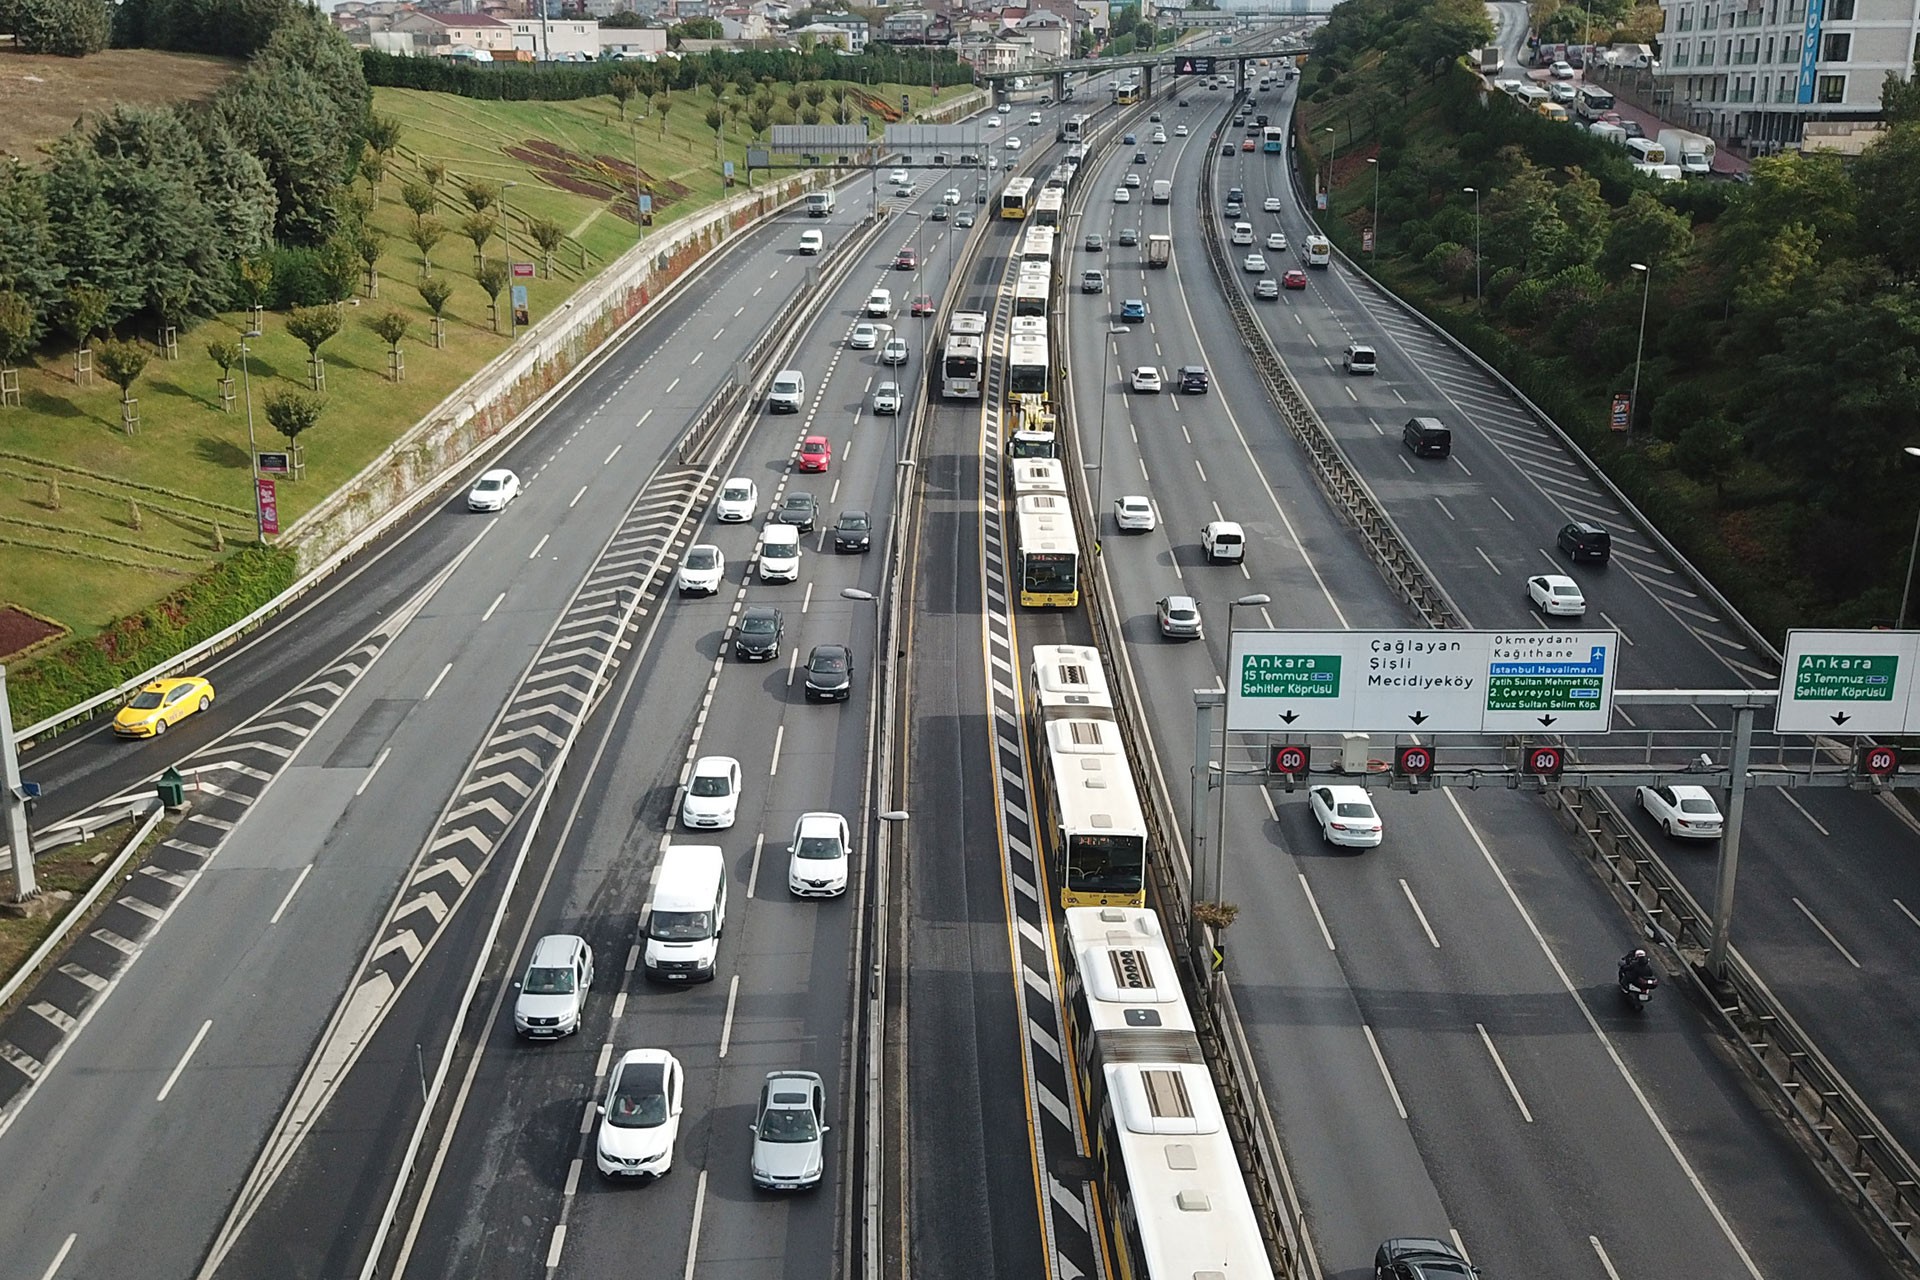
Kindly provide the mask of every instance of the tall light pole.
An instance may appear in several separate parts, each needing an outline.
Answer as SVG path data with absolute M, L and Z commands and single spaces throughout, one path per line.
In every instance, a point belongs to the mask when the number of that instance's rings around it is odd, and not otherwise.
M 1895 630 L 1904 630 L 1905 628 L 1914 575 L 1915 556 L 1920 554 L 1920 515 L 1917 515 L 1914 538 L 1910 552 L 1909 564 L 1898 617 Z M 1920 447 L 1906 446 L 1902 452 L 1913 457 L 1920 458 Z
M 1329 154 L 1325 186 L 1327 199 L 1327 210 L 1331 215 L 1333 204 L 1333 194 L 1335 171 L 1337 156 L 1337 133 L 1334 126 L 1322 126 L 1321 131 L 1331 135 L 1329 142 Z
M 1095 471 L 1095 500 L 1092 513 L 1095 530 L 1095 555 L 1099 554 L 1101 535 L 1104 528 L 1104 451 L 1106 431 L 1109 371 L 1111 367 L 1110 358 L 1117 359 L 1117 345 L 1112 340 L 1114 336 L 1131 333 L 1130 326 L 1109 326 L 1103 348 L 1101 409 L 1096 464 L 1085 464 L 1085 469 Z
M 1381 235 L 1379 224 L 1380 170 L 1378 157 L 1367 157 L 1367 164 L 1373 169 L 1374 187 L 1371 260 L 1377 262 L 1377 258 Z
M 1476 285 L 1475 296 L 1477 305 L 1482 301 L 1481 236 L 1480 195 L 1478 188 L 1473 186 L 1463 187 L 1463 192 L 1474 195 L 1475 259 L 1475 281 Z
M 517 337 L 517 322 L 518 316 L 513 304 L 514 277 L 511 241 L 511 215 L 506 193 L 518 185 L 514 180 L 502 183 L 500 200 L 502 214 L 501 221 L 504 252 L 509 273 L 508 284 L 508 298 L 510 329 L 510 342 Z M 544 1 L 542 10 L 544 18 Z
M 1226 714 L 1222 705 L 1218 762 L 1219 794 L 1217 798 L 1214 849 L 1215 865 L 1211 884 L 1214 902 L 1224 902 L 1224 856 L 1225 800 L 1227 792 L 1228 750 Z M 1235 611 L 1241 607 L 1260 607 L 1272 602 L 1269 594 L 1254 593 L 1242 596 L 1228 603 L 1227 661 L 1229 665 L 1222 674 L 1222 687 L 1225 691 L 1233 674 L 1230 668 Z
M 1640 318 L 1633 382 L 1629 400 L 1628 433 L 1630 439 L 1638 409 L 1638 397 L 1650 287 L 1651 274 L 1649 264 L 1631 263 L 1631 269 L 1642 274 L 1643 281 L 1643 303 Z
M 242 334 L 240 349 L 243 372 L 243 393 L 246 403 L 246 412 L 249 443 L 249 462 L 252 490 L 251 498 L 256 524 L 256 540 L 259 545 L 265 545 L 264 521 L 260 503 L 258 457 L 250 384 L 249 341 L 261 335 L 260 328 L 250 328 Z M 250 310 L 250 318 L 256 313 Z

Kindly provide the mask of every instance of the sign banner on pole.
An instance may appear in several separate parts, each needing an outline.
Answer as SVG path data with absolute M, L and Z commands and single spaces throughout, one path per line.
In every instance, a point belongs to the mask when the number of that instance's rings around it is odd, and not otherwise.
M 1362 229 L 1362 247 L 1364 252 L 1372 253 L 1374 247 L 1374 231 L 1372 227 L 1367 227 Z
M 261 476 L 256 478 L 256 498 L 260 527 L 263 534 L 276 536 L 279 532 L 277 505 L 276 482 L 272 477 Z
M 512 285 L 511 297 L 513 318 L 512 323 L 517 326 L 525 327 L 530 324 L 527 285 Z
M 291 454 L 285 451 L 262 451 L 255 454 L 255 475 L 266 474 L 285 475 L 291 473 Z
M 510 268 L 512 277 L 516 279 L 532 279 L 535 275 L 535 267 L 534 263 L 512 262 Z
M 1611 429 L 1617 432 L 1625 432 L 1630 430 L 1632 413 L 1631 396 L 1627 393 L 1616 393 L 1613 398 L 1610 419 Z

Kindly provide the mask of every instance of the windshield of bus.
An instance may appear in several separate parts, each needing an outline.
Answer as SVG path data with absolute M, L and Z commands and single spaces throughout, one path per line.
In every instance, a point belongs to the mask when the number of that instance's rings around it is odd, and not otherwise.
M 947 377 L 975 378 L 980 375 L 980 361 L 977 356 L 970 354 L 947 354 L 944 360 L 944 371 Z
M 1077 555 L 1065 552 L 1028 552 L 1023 557 L 1023 588 L 1030 592 L 1071 592 L 1077 589 Z
M 1055 440 L 1052 434 L 1036 432 L 1016 432 L 1011 438 L 1009 444 L 1009 456 L 1017 459 L 1026 458 L 1053 458 L 1058 457 L 1055 446 Z
M 1068 837 L 1066 883 L 1070 891 L 1121 894 L 1137 893 L 1142 888 L 1145 858 L 1144 839 L 1138 835 L 1108 835 L 1077 833 Z

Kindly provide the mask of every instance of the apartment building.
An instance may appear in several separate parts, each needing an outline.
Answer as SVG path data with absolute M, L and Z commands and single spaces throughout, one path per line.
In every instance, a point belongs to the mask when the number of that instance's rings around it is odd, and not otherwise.
M 1910 76 L 1920 29 L 1920 11 L 1911 0 L 1661 0 L 1664 17 L 1659 66 L 1654 73 L 1655 94 L 1663 116 L 1759 155 L 1797 146 L 1808 122 L 1859 121 L 1877 116 L 1885 75 Z

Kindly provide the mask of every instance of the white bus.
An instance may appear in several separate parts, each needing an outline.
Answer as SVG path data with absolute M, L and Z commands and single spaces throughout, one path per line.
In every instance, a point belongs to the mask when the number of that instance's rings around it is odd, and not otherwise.
M 1009 426 L 1003 451 L 1010 467 L 1016 466 L 1020 460 L 1031 458 L 1059 458 L 1056 418 L 1045 395 L 1024 394 L 1011 397 L 1007 419 Z
M 1049 390 L 1051 367 L 1047 341 L 1043 335 L 1017 333 L 1010 336 L 1008 346 L 1007 390 L 1009 394 L 1032 393 L 1046 394 Z
M 1032 220 L 1037 229 L 1058 229 L 1063 219 L 1066 192 L 1064 186 L 1053 186 L 1050 181 L 1048 186 L 1040 191 L 1036 199 Z
M 1030 207 L 1034 190 L 1034 180 L 1030 177 L 1017 177 L 1009 180 L 1000 197 L 999 214 L 1003 219 L 1020 220 L 1025 219 Z
M 1084 114 L 1076 114 L 1062 119 L 1058 128 L 1057 141 L 1067 143 L 1081 143 L 1086 137 L 1089 118 Z
M 1050 494 L 1064 498 L 1068 495 L 1064 466 L 1057 458 L 1028 457 L 1017 460 L 1011 466 L 1011 488 L 1016 504 L 1019 499 L 1037 494 Z
M 1079 603 L 1078 576 L 1079 558 L 1069 501 L 1064 495 L 1040 494 L 1017 500 L 1015 513 L 1017 570 L 1020 587 L 1019 599 L 1022 606 L 1072 608 Z M 1125 759 L 1121 756 L 1121 770 L 1125 772 Z
M 955 331 L 948 335 L 942 357 L 942 396 L 951 399 L 981 399 L 983 391 L 984 337 L 977 334 L 966 334 Z
M 989 315 L 984 312 L 961 311 L 953 313 L 950 319 L 949 334 L 983 336 L 987 333 Z
M 1060 904 L 1067 908 L 1094 906 L 1123 907 L 1144 905 L 1148 834 L 1119 725 L 1107 700 L 1095 696 L 1091 685 L 1080 706 L 1069 702 L 1039 711 L 1048 717 L 1037 745 L 1041 754 L 1036 776 L 1037 823 Z M 1085 669 L 1071 662 L 1061 668 L 1069 674 Z
M 1575 112 L 1578 118 L 1591 124 L 1615 109 L 1615 96 L 1602 86 L 1588 83 L 1581 86 L 1577 92 Z
M 1024 275 L 1016 283 L 1014 296 L 1013 313 L 1015 317 L 1046 317 L 1051 290 L 1050 282 L 1044 277 Z
M 1051 269 L 1054 261 L 1057 233 L 1055 225 L 1036 225 L 1030 226 L 1022 235 L 1018 257 L 1021 263 L 1041 263 Z M 1044 208 L 1045 196 L 1043 192 L 1039 208 Z

